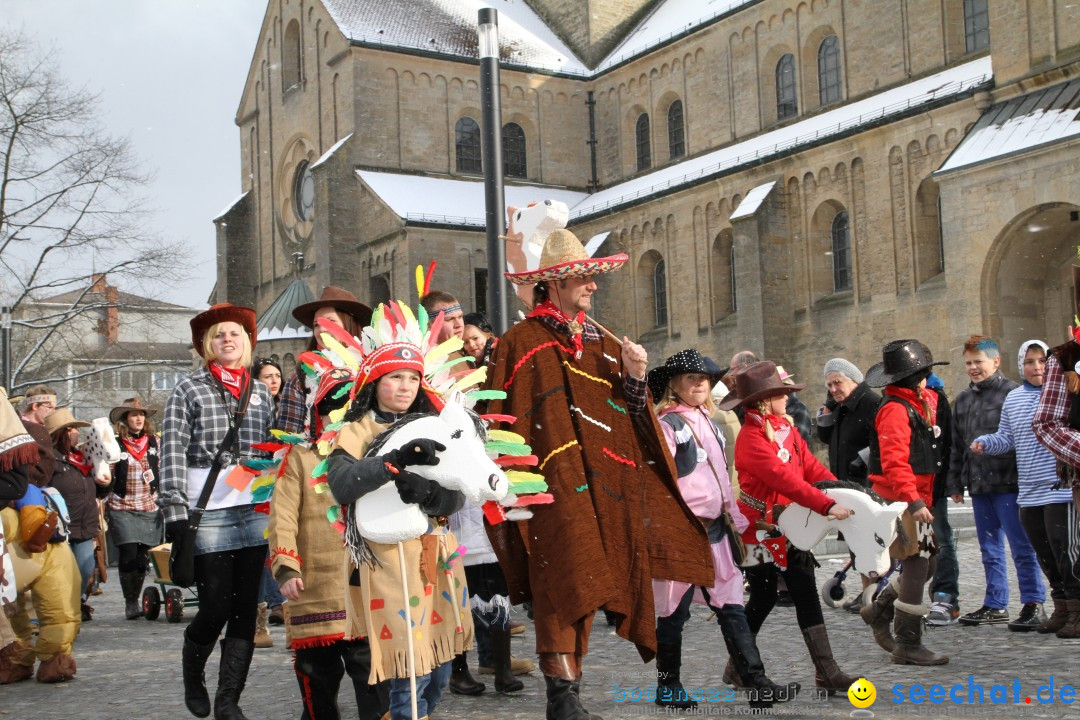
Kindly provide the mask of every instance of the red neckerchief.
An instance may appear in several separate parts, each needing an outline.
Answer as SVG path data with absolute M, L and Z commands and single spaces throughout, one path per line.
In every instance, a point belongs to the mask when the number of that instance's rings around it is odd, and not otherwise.
M 246 369 L 227 369 L 216 362 L 210 364 L 210 371 L 235 398 L 239 399 L 241 393 L 248 379 L 248 373 Z
M 572 320 L 549 300 L 545 300 L 537 305 L 527 316 L 528 318 L 543 316 L 550 317 L 566 325 L 571 337 L 575 351 L 575 360 L 580 360 L 583 353 L 583 340 L 582 335 L 585 323 L 585 312 L 579 310 L 574 319 Z
M 929 398 L 934 395 L 932 391 L 923 388 L 922 394 L 910 389 L 888 384 L 884 390 L 884 394 L 905 400 L 912 406 L 921 410 L 919 414 L 929 427 L 936 423 L 936 396 L 933 401 Z
M 93 468 L 93 464 L 87 460 L 86 456 L 80 451 L 72 449 L 74 450 L 69 451 L 67 458 L 68 463 L 78 469 L 84 476 L 88 475 Z
M 746 415 L 754 419 L 761 425 L 763 430 L 765 421 L 769 423 L 775 431 L 786 425 L 787 421 L 782 417 L 767 413 L 762 413 L 754 409 L 747 408 L 745 411 Z
M 135 460 L 140 461 L 145 457 L 149 444 L 149 436 L 144 433 L 139 437 L 127 437 L 121 438 L 122 443 L 130 456 Z

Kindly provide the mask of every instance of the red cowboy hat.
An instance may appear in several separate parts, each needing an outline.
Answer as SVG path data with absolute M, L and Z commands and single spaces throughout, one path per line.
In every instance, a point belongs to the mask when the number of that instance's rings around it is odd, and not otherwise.
M 292 313 L 295 318 L 309 328 L 314 328 L 316 311 L 321 308 L 334 308 L 343 312 L 354 318 L 360 327 L 369 325 L 372 314 L 372 309 L 359 301 L 353 293 L 335 286 L 326 286 L 317 300 L 300 305 L 293 309 Z
M 234 322 L 242 326 L 249 336 L 250 344 L 253 349 L 256 344 L 256 314 L 254 309 L 229 303 L 220 303 L 212 306 L 207 310 L 194 317 L 190 322 L 192 333 L 192 342 L 197 353 L 203 357 L 203 340 L 206 333 L 213 325 L 223 322 Z

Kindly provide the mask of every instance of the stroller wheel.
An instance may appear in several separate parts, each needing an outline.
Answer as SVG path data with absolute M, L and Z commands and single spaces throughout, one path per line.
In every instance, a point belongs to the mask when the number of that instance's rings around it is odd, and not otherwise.
M 841 607 L 845 599 L 846 595 L 843 579 L 834 576 L 828 580 L 823 585 L 820 592 L 822 600 L 827 606 L 835 608 Z

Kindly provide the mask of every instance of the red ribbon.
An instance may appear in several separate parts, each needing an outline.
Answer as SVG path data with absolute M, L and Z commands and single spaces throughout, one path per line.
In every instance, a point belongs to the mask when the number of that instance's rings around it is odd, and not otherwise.
M 570 327 L 572 321 L 569 317 L 554 305 L 550 300 L 546 300 L 536 306 L 526 317 L 530 318 L 542 316 L 550 317 L 565 325 L 570 333 L 574 348 L 574 354 L 575 360 L 579 360 L 583 353 L 583 333 L 585 322 L 585 312 L 579 310 L 573 321 L 580 328 L 577 332 L 573 332 Z

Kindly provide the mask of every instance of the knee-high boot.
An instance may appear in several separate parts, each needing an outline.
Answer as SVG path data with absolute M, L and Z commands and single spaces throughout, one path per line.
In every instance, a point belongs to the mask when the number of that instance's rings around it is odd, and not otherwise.
M 389 709 L 389 682 L 385 680 L 374 685 L 368 685 L 371 666 L 371 656 L 370 645 L 366 639 L 338 643 L 345 670 L 352 681 L 357 704 L 359 720 L 379 720 Z
M 219 674 L 219 681 L 214 702 L 214 720 L 247 720 L 238 704 L 246 683 L 246 679 L 255 648 L 254 642 L 248 640 L 227 637 L 221 640 L 221 660 Z
M 894 626 L 896 637 L 896 646 L 892 656 L 892 662 L 898 664 L 909 664 L 926 666 L 947 664 L 949 660 L 947 656 L 935 653 L 924 647 L 921 641 L 923 630 L 922 607 L 911 605 L 897 600 L 894 604 L 895 609 Z
M 821 624 L 803 630 L 804 640 L 809 651 L 815 668 L 815 682 L 818 687 L 826 690 L 827 694 L 831 695 L 840 692 L 846 692 L 852 683 L 856 682 L 860 676 L 847 674 L 840 669 L 833 656 L 825 625 Z
M 689 698 L 680 678 L 681 666 L 681 654 L 682 640 L 680 636 L 677 640 L 662 643 L 658 642 L 656 658 L 657 686 L 655 702 L 658 706 L 680 709 L 691 709 L 697 707 L 697 703 Z
M 518 692 L 524 689 L 524 683 L 516 678 L 512 669 L 511 642 L 511 633 L 508 627 L 504 629 L 492 627 L 490 633 L 494 666 L 494 683 L 496 691 L 502 693 Z
M 121 587 L 125 602 L 125 617 L 129 620 L 137 619 L 143 615 L 140 603 L 140 595 L 142 588 L 144 578 L 144 574 L 137 571 L 131 572 L 123 572 L 119 575 Z
M 799 683 L 789 683 L 785 685 L 777 685 L 766 676 L 762 660 L 753 635 L 750 631 L 743 608 L 739 605 L 726 605 L 716 614 L 729 655 L 729 659 L 745 688 L 750 706 L 754 708 L 770 708 L 774 702 L 785 702 L 795 698 L 800 688 Z
M 879 646 L 887 652 L 892 653 L 895 647 L 895 643 L 891 631 L 894 615 L 894 603 L 898 597 L 897 585 L 899 576 L 895 576 L 885 588 L 878 595 L 873 603 L 865 606 L 860 610 L 860 614 L 865 623 L 871 627 L 875 640 Z
M 340 712 L 337 700 L 343 669 L 342 659 L 334 645 L 297 649 L 294 658 L 294 669 L 301 692 L 303 704 L 302 720 L 340 720 Z
M 204 671 L 207 660 L 214 649 L 214 643 L 202 646 L 193 642 L 185 630 L 182 654 L 182 674 L 185 696 L 185 704 L 189 711 L 197 717 L 202 718 L 209 716 L 211 708 L 208 694 L 205 684 L 205 675 Z

